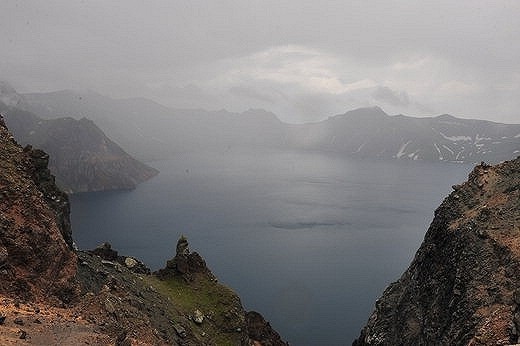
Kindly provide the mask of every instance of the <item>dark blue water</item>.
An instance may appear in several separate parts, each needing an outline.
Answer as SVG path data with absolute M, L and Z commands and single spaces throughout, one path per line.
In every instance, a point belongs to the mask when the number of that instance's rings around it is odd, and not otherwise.
M 107 240 L 121 253 L 137 256 L 155 270 L 174 255 L 177 238 L 182 234 L 188 237 L 192 249 L 201 253 L 220 280 L 233 288 L 239 293 L 246 308 L 260 311 L 282 335 L 294 345 L 350 345 L 369 316 L 375 301 L 389 282 L 397 279 L 410 262 L 433 216 L 433 211 L 450 191 L 451 185 L 464 181 L 471 168 L 465 165 L 392 161 L 380 162 L 352 160 L 323 154 L 290 152 L 245 154 L 232 151 L 225 153 L 179 155 L 168 161 L 160 161 L 153 165 L 161 171 L 159 176 L 141 185 L 135 191 L 81 194 L 72 197 L 72 217 L 74 237 L 80 248 L 92 248 Z

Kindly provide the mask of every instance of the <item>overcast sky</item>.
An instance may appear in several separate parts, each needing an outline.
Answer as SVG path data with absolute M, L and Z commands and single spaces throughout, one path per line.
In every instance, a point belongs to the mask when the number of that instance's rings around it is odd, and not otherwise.
M 105 1 L 44 1 L 0 0 L 0 79 L 8 81 L 21 92 L 50 91 L 60 89 L 89 89 L 114 97 L 147 97 L 169 106 L 240 111 L 250 108 L 263 108 L 275 112 L 282 120 L 290 122 L 314 121 L 358 107 L 379 105 L 389 114 L 428 115 L 449 114 L 520 124 L 520 1 L 452 1 L 315 1 L 286 0 L 264 1 L 229 0 Z

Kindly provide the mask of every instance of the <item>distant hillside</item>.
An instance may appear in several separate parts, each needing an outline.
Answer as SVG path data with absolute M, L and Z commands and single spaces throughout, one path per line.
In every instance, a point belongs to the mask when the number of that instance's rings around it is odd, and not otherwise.
M 114 99 L 91 92 L 80 93 L 67 90 L 48 93 L 24 95 L 27 109 L 45 118 L 68 116 L 78 119 L 85 117 L 94 121 L 107 135 L 125 148 L 130 153 L 141 160 L 149 160 L 168 157 L 178 152 L 208 150 L 228 150 L 238 147 L 252 146 L 257 147 L 267 147 L 280 146 L 286 137 L 285 126 L 274 114 L 263 110 L 250 110 L 240 114 L 226 111 L 209 111 L 197 109 L 171 109 L 149 100 L 141 98 L 125 99 Z
M 520 153 L 520 125 L 509 125 L 479 120 L 462 119 L 447 115 L 443 115 L 435 117 L 417 118 L 400 115 L 391 117 L 378 107 L 353 110 L 318 123 L 291 126 L 291 145 L 300 148 L 337 152 L 352 156 L 367 158 L 402 159 L 434 161 L 467 162 L 497 162 L 514 158 Z
M 476 163 L 481 161 L 496 162 L 514 158 L 520 153 L 520 125 L 501 124 L 488 121 L 461 119 L 448 115 L 426 118 L 419 118 L 401 115 L 390 116 L 378 107 L 357 109 L 316 123 L 293 125 L 280 122 L 274 114 L 261 110 L 252 110 L 239 114 L 225 111 L 211 112 L 203 110 L 170 109 L 145 99 L 114 99 L 90 92 L 80 93 L 69 91 L 58 91 L 50 93 L 24 95 L 25 107 L 47 118 L 68 115 L 76 118 L 87 117 L 95 121 L 108 135 L 140 158 L 147 159 L 171 156 L 174 152 L 192 150 L 226 150 L 241 147 L 317 150 L 338 153 L 347 156 L 380 159 L 422 160 Z
M 134 159 L 116 144 L 108 138 L 104 134 L 92 121 L 85 119 L 76 120 L 71 118 L 61 118 L 49 120 L 44 120 L 29 112 L 21 110 L 15 107 L 9 107 L 0 101 L 0 111 L 5 117 L 6 122 L 18 142 L 24 145 L 29 144 L 50 153 L 51 157 L 49 165 L 51 170 L 56 176 L 57 182 L 61 188 L 69 192 L 97 191 L 119 189 L 130 189 L 157 174 L 156 170 Z

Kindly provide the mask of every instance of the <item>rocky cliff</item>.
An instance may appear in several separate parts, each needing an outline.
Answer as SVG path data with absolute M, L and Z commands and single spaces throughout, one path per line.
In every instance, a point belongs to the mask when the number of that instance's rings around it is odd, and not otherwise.
M 107 243 L 92 251 L 74 251 L 69 216 L 69 203 L 66 195 L 57 188 L 47 166 L 49 157 L 44 151 L 20 147 L 8 131 L 0 117 L 0 301 L 0 344 L 77 345 L 286 345 L 280 337 L 258 313 L 245 311 L 237 294 L 217 281 L 200 255 L 189 250 L 187 240 L 183 238 L 179 241 L 175 257 L 167 263 L 166 268 L 153 274 L 143 263 L 132 257 L 120 255 Z
M 49 120 L 42 119 L 31 113 L 17 108 L 7 107 L 0 103 L 0 110 L 5 111 L 5 120 L 18 142 L 24 145 L 29 144 L 42 149 L 50 154 L 49 168 L 56 175 L 58 185 L 63 189 L 70 192 L 98 191 L 120 189 L 132 189 L 138 184 L 156 175 L 158 171 L 134 159 L 115 143 L 105 136 L 103 132 L 91 121 L 85 118 L 78 120 L 70 118 L 61 118 Z
M 29 105 L 24 96 L 18 93 L 8 83 L 0 81 L 0 111 L 4 116 L 6 122 L 18 143 L 24 145 L 28 144 L 44 150 L 50 154 L 49 168 L 56 177 L 58 185 L 68 192 L 100 191 L 118 189 L 132 189 L 138 184 L 156 175 L 158 171 L 138 161 L 128 154 L 117 144 L 110 139 L 91 121 L 84 118 L 74 119 L 67 116 L 44 119 L 28 110 Z
M 2 118 L 0 117 L 0 237 L 0 290 L 5 294 L 12 297 L 56 299 L 67 302 L 72 298 L 77 287 L 74 282 L 76 271 L 76 256 L 72 250 L 72 242 L 69 215 L 69 206 L 67 196 L 57 189 L 47 167 L 48 156 L 41 151 L 29 148 L 23 149 L 16 143 L 6 128 Z
M 453 187 L 453 191 L 435 212 L 435 216 L 411 265 L 397 282 L 391 284 L 376 303 L 375 309 L 354 345 L 506 345 L 519 343 L 520 328 L 520 219 L 520 158 L 493 166 L 482 164 L 474 169 L 465 183 Z

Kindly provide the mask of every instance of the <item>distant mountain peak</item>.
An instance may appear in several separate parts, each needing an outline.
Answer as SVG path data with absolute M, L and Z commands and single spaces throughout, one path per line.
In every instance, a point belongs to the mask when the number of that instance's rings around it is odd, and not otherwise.
M 441 115 L 440 115 L 434 118 L 441 120 L 457 120 L 459 119 L 449 114 L 443 114 Z
M 375 106 L 371 107 L 363 107 L 348 111 L 343 115 L 352 115 L 371 116 L 388 116 L 388 115 L 383 109 L 378 106 Z
M 250 108 L 240 114 L 243 116 L 255 117 L 263 119 L 274 120 L 277 122 L 281 122 L 277 115 L 272 112 L 266 110 L 261 108 Z
M 350 118 L 378 119 L 390 116 L 382 109 L 378 106 L 374 106 L 372 107 L 363 107 L 348 111 L 343 114 L 338 115 L 329 117 L 329 119 Z

